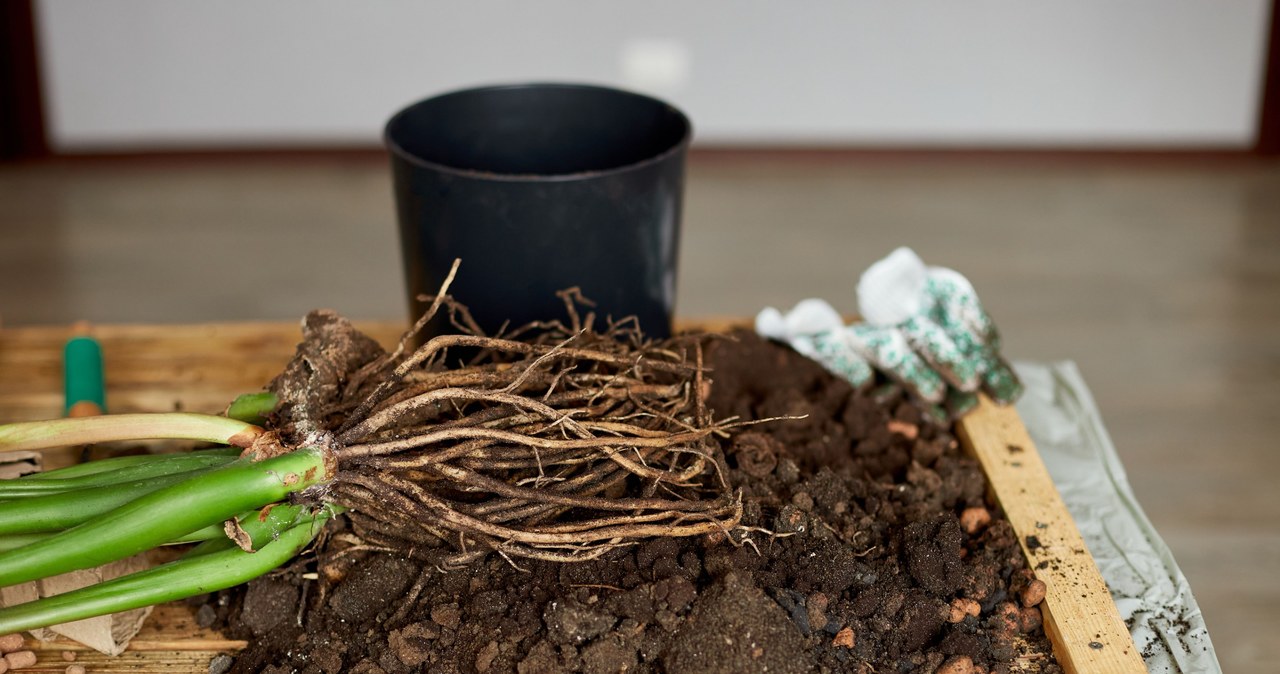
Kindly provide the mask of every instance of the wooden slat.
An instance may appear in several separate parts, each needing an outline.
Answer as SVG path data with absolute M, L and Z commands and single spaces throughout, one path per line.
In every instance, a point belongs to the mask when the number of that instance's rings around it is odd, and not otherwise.
M 1046 583 L 1047 591 L 1042 605 L 1045 630 L 1054 644 L 1054 652 L 1067 674 L 1144 674 L 1147 669 L 1099 571 L 1015 408 L 998 406 L 984 397 L 979 407 L 959 423 L 959 436 L 964 445 L 981 463 L 994 496 L 1004 510 L 1038 579 Z
M 68 664 L 62 653 L 74 654 L 74 662 L 85 666 L 87 671 L 97 674 L 116 674 L 146 672 L 173 674 L 207 674 L 210 659 L 220 654 L 233 654 L 247 646 L 245 641 L 227 639 L 217 632 L 197 626 L 191 608 L 180 602 L 157 606 L 140 631 L 130 643 L 125 653 L 119 656 L 106 656 L 75 642 L 63 639 L 43 642 L 28 638 L 26 646 L 37 653 L 38 665 L 22 672 L 63 672 Z
M 209 413 L 221 412 L 235 395 L 260 389 L 286 365 L 300 339 L 299 324 L 288 322 L 263 323 L 220 323 L 189 325 L 97 325 L 90 332 L 102 344 L 109 410 L 115 413 L 182 410 Z M 62 411 L 61 357 L 63 344 L 73 334 L 70 326 L 0 329 L 0 421 L 8 422 L 54 418 Z M 388 348 L 398 340 L 406 325 L 392 322 L 356 322 L 358 327 Z M 681 323 L 677 328 L 719 330 L 742 324 L 742 319 L 717 318 Z
M 298 323 L 228 323 L 189 325 L 94 325 L 90 332 L 102 345 L 107 386 L 107 401 L 111 412 L 166 411 L 179 407 L 192 412 L 219 412 L 238 394 L 261 389 L 288 361 L 301 337 Z M 63 344 L 73 334 L 70 326 L 0 329 L 0 421 L 20 421 L 58 417 L 62 409 L 61 357 Z M 360 328 L 385 345 L 393 344 L 405 327 L 399 323 L 357 323 Z

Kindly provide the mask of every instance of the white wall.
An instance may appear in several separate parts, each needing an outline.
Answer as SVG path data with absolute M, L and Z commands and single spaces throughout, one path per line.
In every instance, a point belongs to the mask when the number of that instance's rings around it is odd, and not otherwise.
M 699 141 L 706 143 L 888 145 L 1182 146 L 1245 147 L 1253 142 L 1266 38 L 1267 0 L 966 0 L 813 0 L 805 3 L 721 0 L 627 2 L 575 0 L 441 2 L 305 0 L 115 0 L 39 0 L 38 17 L 52 143 L 59 151 L 218 145 L 377 145 L 382 122 L 400 106 L 434 92 L 482 83 L 553 79 L 609 83 L 650 90 L 683 107 L 694 120 Z

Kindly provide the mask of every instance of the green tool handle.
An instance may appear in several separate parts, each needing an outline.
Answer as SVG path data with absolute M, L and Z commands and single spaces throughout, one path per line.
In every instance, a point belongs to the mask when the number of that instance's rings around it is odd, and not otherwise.
M 78 403 L 90 403 L 96 407 L 96 413 L 106 413 L 105 389 L 102 350 L 98 342 L 90 336 L 77 336 L 70 339 L 64 347 L 64 415 L 70 415 Z M 84 409 L 87 405 L 82 405 L 77 411 Z

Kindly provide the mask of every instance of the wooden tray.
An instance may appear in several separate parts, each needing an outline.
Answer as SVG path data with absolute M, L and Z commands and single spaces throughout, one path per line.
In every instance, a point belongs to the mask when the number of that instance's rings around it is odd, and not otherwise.
M 1043 622 L 1060 663 L 1068 673 L 1139 674 L 1147 670 L 1097 568 L 1016 411 L 986 401 L 960 423 L 960 439 L 984 466 L 994 499 L 1003 507 L 1035 572 L 1047 585 Z M 92 334 L 102 343 L 108 384 L 107 403 L 113 413 L 169 410 L 218 413 L 238 394 L 258 390 L 285 366 L 301 336 L 297 323 L 220 323 L 170 326 L 135 325 L 94 327 Z M 73 651 L 90 672 L 175 672 L 203 674 L 213 656 L 242 649 L 246 643 L 223 639 L 219 634 L 197 628 L 188 609 L 178 603 L 159 607 L 124 655 L 112 659 L 70 642 L 40 643 L 41 663 L 28 672 L 61 672 L 67 666 L 58 651 Z M 0 422 L 54 418 L 62 411 L 61 356 L 63 343 L 72 335 L 70 327 L 40 327 L 0 330 Z M 398 323 L 360 323 L 359 327 L 384 345 L 395 343 L 404 327 Z M 735 321 L 709 320 L 683 326 L 721 330 Z M 52 453 L 45 459 L 54 466 L 71 461 L 71 457 Z

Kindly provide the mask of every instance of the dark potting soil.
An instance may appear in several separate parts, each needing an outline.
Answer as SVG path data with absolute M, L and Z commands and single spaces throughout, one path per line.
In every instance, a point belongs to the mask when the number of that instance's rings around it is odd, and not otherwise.
M 710 403 L 718 418 L 795 417 L 736 429 L 724 442 L 731 483 L 745 494 L 742 527 L 727 535 L 658 539 L 611 552 L 599 560 L 570 564 L 491 556 L 465 569 L 443 572 L 393 554 L 344 548 L 340 527 L 321 547 L 286 570 L 205 599 L 197 618 L 249 643 L 230 668 L 232 672 L 376 673 L 435 672 L 497 673 L 620 672 L 716 673 L 721 672 L 1060 672 L 1041 627 L 1039 607 L 1023 607 L 1031 577 L 1010 524 L 984 501 L 986 483 L 977 462 L 963 456 L 949 428 L 932 425 L 898 395 L 854 389 L 787 348 L 741 333 L 708 342 L 707 361 L 713 371 Z

